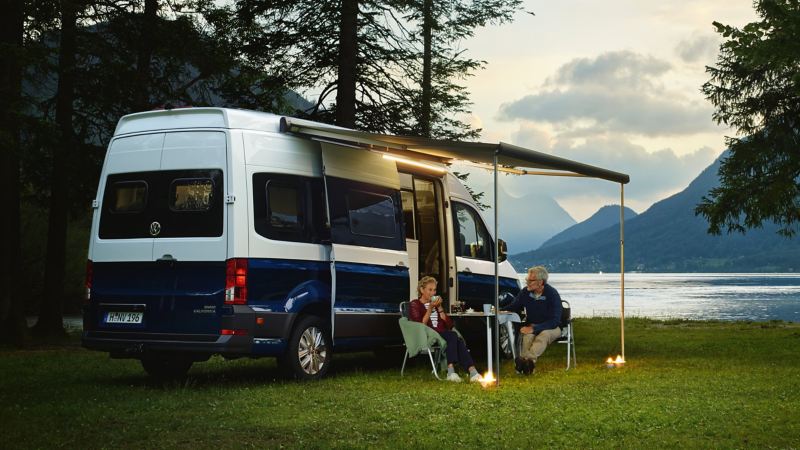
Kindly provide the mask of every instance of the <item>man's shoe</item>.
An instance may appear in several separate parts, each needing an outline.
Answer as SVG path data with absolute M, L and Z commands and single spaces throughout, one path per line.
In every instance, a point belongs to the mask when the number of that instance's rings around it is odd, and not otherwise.
M 516 359 L 515 357 L 515 369 L 518 374 L 522 374 L 524 371 L 524 361 L 521 357 L 517 357 Z
M 526 359 L 525 362 L 525 368 L 524 373 L 527 375 L 533 374 L 535 370 L 535 362 L 531 359 Z
M 479 373 L 477 373 L 471 377 L 470 378 L 470 382 L 474 382 L 483 383 L 483 378 L 481 374 Z
M 454 371 L 453 373 L 449 373 L 446 378 L 447 381 L 456 382 L 462 382 L 462 380 Z

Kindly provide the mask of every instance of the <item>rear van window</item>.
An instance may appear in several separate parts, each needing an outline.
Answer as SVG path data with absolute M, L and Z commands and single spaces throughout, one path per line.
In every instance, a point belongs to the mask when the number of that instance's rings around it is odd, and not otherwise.
M 112 174 L 107 177 L 100 214 L 99 237 L 105 239 L 156 238 L 171 237 L 220 237 L 223 231 L 224 208 L 223 173 L 221 169 L 189 169 Z
M 213 183 L 211 179 L 178 179 L 173 181 L 170 188 L 170 202 L 169 206 L 172 211 L 180 212 L 197 211 L 208 211 L 212 205 L 213 195 Z
M 146 207 L 147 193 L 147 183 L 140 180 L 138 181 L 132 181 L 115 183 L 112 187 L 112 194 L 114 201 L 109 211 L 113 213 L 135 213 L 143 211 Z

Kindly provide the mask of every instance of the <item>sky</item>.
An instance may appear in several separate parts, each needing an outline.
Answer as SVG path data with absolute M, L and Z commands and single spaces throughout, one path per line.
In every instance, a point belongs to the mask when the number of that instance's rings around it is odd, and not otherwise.
M 713 107 L 699 90 L 708 77 L 704 67 L 714 64 L 721 39 L 711 22 L 740 26 L 758 19 L 749 0 L 642 1 L 624 0 L 563 0 L 559 1 L 527 0 L 523 8 L 536 14 L 518 13 L 513 23 L 479 29 L 474 37 L 462 44 L 469 56 L 486 62 L 486 67 L 463 81 L 471 94 L 473 115 L 465 120 L 482 129 L 482 142 L 505 142 L 629 174 L 632 182 L 625 186 L 625 205 L 640 213 L 659 200 L 681 191 L 725 149 L 724 137 L 735 132 L 712 121 Z M 602 206 L 621 202 L 619 184 L 604 181 L 569 178 L 502 176 L 502 188 L 517 197 L 539 192 L 553 197 L 577 221 L 584 220 Z M 491 175 L 485 171 L 461 169 L 472 172 L 470 185 L 491 192 Z

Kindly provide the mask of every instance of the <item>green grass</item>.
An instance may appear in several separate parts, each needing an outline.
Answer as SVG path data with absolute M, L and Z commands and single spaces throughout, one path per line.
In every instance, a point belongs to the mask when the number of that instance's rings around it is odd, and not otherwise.
M 272 359 L 225 361 L 219 358 L 193 366 L 187 382 L 161 385 L 149 381 L 136 360 L 110 360 L 105 354 L 83 350 L 77 343 L 24 350 L 0 349 L 0 448 L 154 448 L 158 447 L 351 448 L 373 447 L 476 448 L 676 448 L 800 448 L 800 325 L 780 322 L 744 323 L 631 320 L 626 321 L 626 368 L 606 370 L 603 359 L 619 351 L 619 325 L 617 319 L 576 319 L 578 369 L 565 371 L 565 346 L 554 344 L 539 361 L 536 374 L 530 377 L 515 376 L 510 360 L 503 363 L 500 388 L 435 381 L 420 357 L 402 379 L 399 375 L 400 358 L 376 358 L 370 353 L 337 355 L 329 377 L 313 384 L 282 381 Z

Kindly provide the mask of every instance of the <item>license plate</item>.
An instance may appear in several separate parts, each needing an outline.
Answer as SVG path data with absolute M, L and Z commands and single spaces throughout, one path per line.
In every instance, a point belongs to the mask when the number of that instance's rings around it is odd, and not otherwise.
M 143 312 L 107 312 L 106 317 L 106 323 L 138 324 L 142 323 L 143 317 Z

